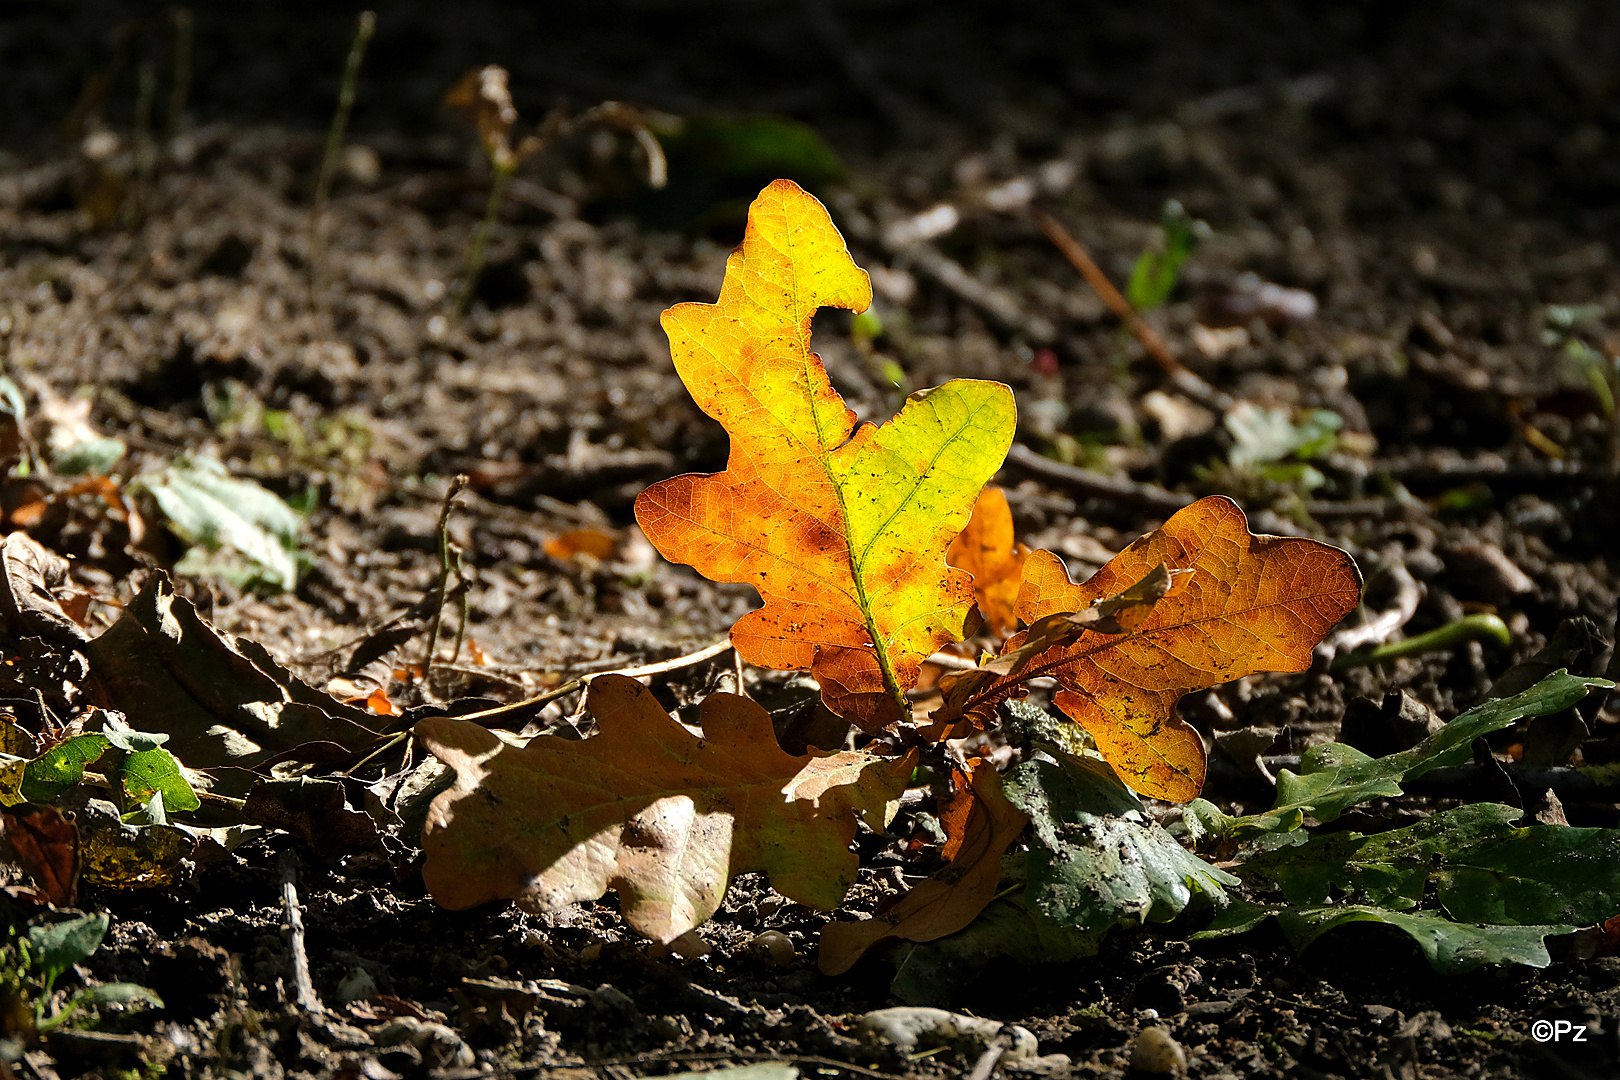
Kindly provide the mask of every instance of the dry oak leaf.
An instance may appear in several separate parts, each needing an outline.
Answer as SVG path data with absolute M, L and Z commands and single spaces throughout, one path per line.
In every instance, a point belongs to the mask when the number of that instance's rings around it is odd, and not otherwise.
M 719 906 L 731 879 L 740 872 L 763 871 L 779 894 L 820 909 L 837 907 L 857 875 L 858 857 L 849 850 L 861 816 L 875 829 L 887 825 L 914 766 L 915 752 L 890 760 L 855 751 L 794 757 L 779 749 L 767 711 L 744 697 L 716 693 L 701 704 L 701 739 L 668 716 L 649 690 L 625 676 L 604 675 L 591 682 L 586 701 L 599 733 L 582 741 L 543 735 L 515 748 L 475 723 L 435 717 L 418 722 L 416 736 L 457 774 L 454 786 L 433 800 L 424 832 L 424 884 L 437 903 L 456 910 L 499 899 L 515 899 L 530 911 L 554 911 L 617 889 L 625 921 L 643 934 L 665 944 L 705 921 Z
M 812 670 L 830 709 L 871 731 L 910 715 L 904 692 L 915 683 L 922 658 L 965 635 L 974 600 L 970 574 L 946 565 L 943 553 L 967 523 L 975 497 L 1006 456 L 1017 416 L 1011 390 L 1001 383 L 960 379 L 910 397 L 898 415 L 883 427 L 861 424 L 832 387 L 819 358 L 809 350 L 812 315 L 822 305 L 863 311 L 872 301 L 868 275 L 854 263 L 823 205 L 788 180 L 768 186 L 751 206 L 743 244 L 730 256 L 718 304 L 677 304 L 662 315 L 676 369 L 700 408 L 723 424 L 731 438 L 727 469 L 720 474 L 680 476 L 654 485 L 637 497 L 636 517 L 647 537 L 666 559 L 690 564 L 709 579 L 754 585 L 765 605 L 736 622 L 730 638 L 742 659 L 763 667 Z
M 1002 876 L 1002 855 L 1028 824 L 1029 817 L 1007 799 L 994 766 L 977 758 L 970 760 L 972 784 L 962 789 L 941 811 L 950 835 L 944 850 L 950 863 L 903 895 L 891 910 L 865 921 L 829 923 L 822 931 L 818 960 L 821 971 L 831 976 L 845 972 L 877 943 L 894 938 L 916 942 L 932 941 L 967 927 L 994 898 Z
M 1162 563 L 1174 576 L 1168 592 L 1150 606 L 1131 610 L 1123 634 L 1093 632 L 1033 659 L 1014 678 L 1020 682 L 1041 675 L 1055 677 L 1061 686 L 1054 703 L 1090 733 L 1102 754 L 1124 782 L 1142 795 L 1182 802 L 1199 795 L 1205 775 L 1205 749 L 1198 733 L 1173 713 L 1175 704 L 1186 693 L 1263 671 L 1298 672 L 1310 666 L 1313 648 L 1360 600 L 1361 577 L 1348 553 L 1310 539 L 1251 535 L 1242 510 L 1230 499 L 1212 495 L 1177 512 L 1161 528 L 1138 539 L 1083 584 L 1072 584 L 1058 556 L 1039 550 L 1028 559 L 1016 614 L 1028 624 L 1057 613 L 1079 611 L 1138 582 Z M 984 696 L 992 699 L 1012 696 L 1019 688 L 1004 682 Z M 1021 645 L 1021 634 L 1008 641 L 1009 651 Z
M 997 486 L 986 486 L 978 498 L 967 526 L 948 548 L 945 557 L 948 564 L 973 574 L 973 590 L 979 609 L 991 631 L 998 637 L 1007 637 L 1016 627 L 1015 608 L 1020 589 L 1024 562 L 1030 551 L 1028 546 L 1015 541 L 1014 526 L 1005 491 Z

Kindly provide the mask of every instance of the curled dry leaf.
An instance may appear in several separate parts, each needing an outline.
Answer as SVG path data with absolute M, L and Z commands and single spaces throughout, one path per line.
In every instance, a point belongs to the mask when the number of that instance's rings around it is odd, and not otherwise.
M 853 261 L 823 206 L 791 181 L 777 180 L 750 207 L 744 242 L 729 260 L 718 304 L 677 304 L 662 316 L 677 371 L 700 407 L 723 424 L 732 439 L 727 469 L 720 474 L 680 476 L 654 485 L 637 497 L 636 516 L 649 541 L 669 560 L 688 563 L 712 580 L 751 584 L 765 604 L 736 622 L 730 637 L 742 659 L 763 667 L 812 670 L 831 709 L 871 730 L 910 715 L 904 692 L 914 684 L 923 658 L 964 635 L 974 598 L 969 574 L 946 565 L 943 553 L 968 522 L 974 499 L 1004 458 L 1016 424 L 1012 392 L 1003 384 L 961 379 L 909 398 L 901 412 L 882 428 L 858 424 L 809 347 L 812 315 L 819 306 L 864 310 L 872 301 L 869 278 Z
M 992 633 L 999 637 L 1007 637 L 1016 627 L 1015 608 L 1021 584 L 1024 563 L 1030 549 L 1015 539 L 1013 522 L 1005 491 L 999 487 L 986 486 L 978 497 L 967 527 L 948 547 L 945 558 L 948 564 L 973 574 L 973 590 L 979 609 Z
M 896 938 L 916 942 L 930 941 L 957 932 L 970 924 L 993 898 L 1002 877 L 1002 855 L 1030 821 L 1026 814 L 1007 799 L 994 766 L 973 758 L 972 780 L 941 812 L 949 831 L 946 851 L 952 859 L 946 867 L 918 884 L 889 911 L 865 922 L 832 922 L 823 929 L 818 963 L 823 972 L 833 976 L 849 969 L 868 950 L 882 941 Z
M 522 747 L 510 746 L 478 724 L 446 718 L 427 718 L 416 725 L 417 738 L 456 773 L 455 785 L 434 799 L 424 832 L 424 882 L 437 903 L 455 910 L 510 897 L 532 910 L 552 911 L 617 889 L 626 921 L 639 932 L 666 944 L 707 919 L 717 909 L 733 876 L 746 871 L 765 871 L 778 893 L 823 910 L 837 906 L 855 877 L 859 859 L 849 850 L 860 816 L 879 829 L 890 819 L 914 765 L 914 753 L 888 760 L 857 751 L 792 757 L 777 746 L 768 712 L 745 697 L 713 694 L 701 705 L 701 739 L 670 718 L 649 691 L 631 678 L 607 674 L 592 681 L 586 703 L 600 731 L 583 741 L 541 735 Z
M 1027 560 L 1017 614 L 1032 626 L 1051 616 L 1085 611 L 1101 598 L 1116 596 L 1163 565 L 1174 579 L 1163 597 L 1119 620 L 1121 633 L 1098 629 L 1029 660 L 1016 673 L 978 690 L 963 709 L 967 714 L 1018 694 L 1029 677 L 1051 676 L 1061 685 L 1054 704 L 1090 732 L 1102 754 L 1131 788 L 1151 797 L 1183 802 L 1199 794 L 1205 774 L 1205 751 L 1199 734 L 1174 714 L 1174 705 L 1184 694 L 1262 671 L 1300 672 L 1309 666 L 1314 645 L 1359 602 L 1361 577 L 1348 553 L 1313 540 L 1252 535 L 1242 512 L 1229 498 L 1207 497 L 1173 515 L 1163 527 L 1138 539 L 1082 585 L 1071 582 L 1061 561 L 1050 552 L 1036 551 Z M 1009 640 L 1006 651 L 1015 654 L 1026 641 L 1024 633 Z

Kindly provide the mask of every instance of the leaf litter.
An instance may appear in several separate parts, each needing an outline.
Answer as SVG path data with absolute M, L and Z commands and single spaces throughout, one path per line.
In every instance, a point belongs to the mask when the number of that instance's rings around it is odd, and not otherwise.
M 938 712 L 924 689 L 908 692 L 910 655 L 921 653 L 923 664 L 932 648 L 952 643 L 924 638 L 899 664 L 875 659 L 876 681 L 869 671 L 852 680 L 860 692 L 840 698 L 835 676 L 820 680 L 834 714 L 842 707 L 842 734 L 837 720 L 823 723 L 821 736 L 830 747 L 843 740 L 862 749 L 812 751 L 799 757 L 814 761 L 823 754 L 862 754 L 895 772 L 885 785 L 881 812 L 848 815 L 834 832 L 868 859 L 878 852 L 879 865 L 894 866 L 898 852 L 907 851 L 899 866 L 930 867 L 929 859 L 968 869 L 976 899 L 955 905 L 946 923 L 966 926 L 917 934 L 917 940 L 907 940 L 889 950 L 897 963 L 894 992 L 904 998 L 959 992 L 960 970 L 976 948 L 981 958 L 994 952 L 1030 963 L 1109 950 L 1118 939 L 1101 933 L 1105 928 L 1174 919 L 1184 910 L 1219 906 L 1238 890 L 1252 889 L 1256 904 L 1234 899 L 1216 916 L 1218 930 L 1238 925 L 1238 914 L 1263 906 L 1301 949 L 1329 930 L 1353 921 L 1378 921 L 1407 930 L 1438 967 L 1459 970 L 1483 962 L 1545 963 L 1547 950 L 1535 932 L 1600 922 L 1613 890 L 1599 887 L 1583 895 L 1582 904 L 1555 911 L 1556 901 L 1568 898 L 1575 883 L 1555 872 L 1579 864 L 1558 857 L 1587 847 L 1603 850 L 1603 830 L 1539 824 L 1522 830 L 1508 824 L 1516 810 L 1500 809 L 1500 822 L 1480 825 L 1481 837 L 1454 823 L 1454 811 L 1434 815 L 1433 835 L 1409 842 L 1444 856 L 1421 881 L 1405 879 L 1393 894 L 1368 883 L 1388 872 L 1381 851 L 1405 852 L 1406 829 L 1366 834 L 1353 831 L 1366 825 L 1355 810 L 1371 799 L 1407 798 L 1400 787 L 1415 785 L 1437 770 L 1460 769 L 1469 753 L 1477 754 L 1474 739 L 1492 734 L 1490 723 L 1456 721 L 1458 727 L 1440 743 L 1407 753 L 1372 758 L 1347 747 L 1308 753 L 1296 768 L 1282 768 L 1273 813 L 1246 816 L 1243 807 L 1187 807 L 1180 825 L 1138 794 L 1184 797 L 1176 785 L 1197 791 L 1204 776 L 1202 749 L 1169 754 L 1171 768 L 1144 768 L 1124 744 L 1141 743 L 1156 753 L 1178 729 L 1171 709 L 1131 712 L 1124 738 L 1108 721 L 1082 709 L 1064 709 L 1072 720 L 1039 707 L 1047 701 L 1047 687 L 1028 683 L 1053 670 L 1049 665 L 1022 679 L 1026 666 L 1051 648 L 1071 650 L 1101 637 L 1133 634 L 1142 646 L 1163 647 L 1152 635 L 1163 626 L 1178 626 L 1169 616 L 1183 589 L 1208 585 L 1207 567 L 1181 565 L 1174 556 L 1115 569 L 1113 582 L 1098 582 L 1094 603 L 1080 603 L 1062 566 L 1045 566 L 1041 589 L 1060 595 L 1034 623 L 1050 620 L 1044 632 L 1069 635 L 1062 643 L 1019 654 L 1016 645 L 996 656 L 996 640 L 1017 627 L 1008 612 L 1008 585 L 1023 577 L 1016 562 L 1019 551 L 1007 516 L 977 544 L 976 570 L 959 558 L 966 542 L 935 544 L 930 540 L 923 562 L 957 566 L 972 575 L 972 599 L 989 622 L 992 637 L 966 642 L 956 654 L 986 648 L 993 686 L 1008 678 L 1016 685 L 1003 696 L 1016 699 L 1031 691 L 1036 706 L 996 698 Z M 191 855 L 229 861 L 244 840 L 273 843 L 277 834 L 292 837 L 307 858 L 338 866 L 347 858 L 350 873 L 365 866 L 409 874 L 409 832 L 396 832 L 398 822 L 427 813 L 426 805 L 470 801 L 442 789 L 452 776 L 466 775 L 437 763 L 382 759 L 366 775 L 366 784 L 346 783 L 337 773 L 367 763 L 360 759 L 388 747 L 384 752 L 400 753 L 389 736 L 413 726 L 431 748 L 427 733 L 450 728 L 478 733 L 476 744 L 493 753 L 492 762 L 540 739 L 571 744 L 558 750 L 574 765 L 593 742 L 602 742 L 614 724 L 592 707 L 574 715 L 537 708 L 528 715 L 537 722 L 522 736 L 505 736 L 487 731 L 482 725 L 454 718 L 461 711 L 488 711 L 488 706 L 461 704 L 453 700 L 466 684 L 442 681 L 428 686 L 432 676 L 449 677 L 457 663 L 462 634 L 448 635 L 442 655 L 430 655 L 424 665 L 404 662 L 382 677 L 373 669 L 403 642 L 380 644 L 378 655 L 357 666 L 373 670 L 366 678 L 380 679 L 369 699 L 390 702 L 396 722 L 346 707 L 316 689 L 321 675 L 305 666 L 315 685 L 296 678 L 247 638 L 216 632 L 199 612 L 218 615 L 216 603 L 183 580 L 175 587 L 160 574 L 147 574 L 144 588 L 131 588 L 125 597 L 107 589 L 108 579 L 74 585 L 59 571 L 28 569 L 30 554 L 20 551 L 19 571 L 28 583 L 8 588 L 8 624 L 19 655 L 80 675 L 46 697 L 18 703 L 18 738 L 8 743 L 23 772 L 15 791 L 21 796 L 29 767 L 45 757 L 70 764 L 50 798 L 67 800 L 86 831 L 77 843 L 66 832 L 36 844 L 29 858 L 39 885 L 59 891 L 77 872 L 94 888 L 154 881 L 174 889 L 195 870 L 185 865 Z M 644 702 L 646 719 L 701 743 L 710 742 L 701 714 L 707 701 L 726 700 L 709 692 L 717 685 L 740 689 L 750 680 L 757 689 L 771 685 L 758 671 L 724 681 L 728 673 L 698 668 L 698 678 L 655 681 Z M 166 523 L 170 537 L 205 548 L 210 528 L 189 530 L 184 523 L 196 508 L 179 505 L 169 485 L 165 498 L 111 478 L 88 496 L 106 493 L 102 515 L 116 526 L 118 510 L 130 521 L 127 499 L 151 497 L 152 521 Z M 1268 860 L 1310 852 L 1327 878 L 1342 870 L 1352 877 L 1334 879 L 1328 891 L 1347 889 L 1351 903 L 1324 904 L 1312 888 L 1277 901 L 1260 872 Z M 863 572 L 848 535 L 844 545 L 855 587 L 846 593 L 874 652 L 889 642 L 883 619 L 891 613 L 864 596 Z M 1290 617 L 1320 598 L 1327 605 L 1313 615 L 1325 634 L 1348 596 L 1360 593 L 1354 580 L 1330 573 L 1312 575 L 1329 582 L 1323 593 L 1283 600 Z M 632 597 L 613 572 L 593 564 L 595 539 L 581 548 L 589 558 L 566 552 L 583 596 Z M 72 705 L 75 691 L 116 712 L 134 728 L 152 730 L 170 739 L 161 743 L 122 733 L 116 723 L 108 734 L 73 725 L 95 718 Z M 1527 886 L 1512 909 L 1469 908 L 1456 899 L 1480 893 L 1478 875 L 1494 875 Z M 226 571 L 221 579 L 231 586 L 292 585 L 298 578 L 302 562 L 279 563 L 267 573 Z M 1551 687 L 1538 687 L 1551 714 L 1580 703 L 1592 681 L 1552 675 Z M 1201 690 L 1232 677 L 1234 668 L 1205 664 L 1202 681 L 1170 682 L 1167 693 L 1171 705 L 1183 692 Z M 951 596 L 946 626 L 959 638 L 975 629 L 959 587 L 944 591 Z M 627 885 L 630 896 L 647 882 L 668 877 L 657 857 L 636 864 Z M 940 817 L 937 835 L 920 826 L 908 837 L 888 832 L 921 820 L 913 807 L 937 805 Z M 879 918 L 846 925 L 906 924 L 904 905 L 928 899 L 909 892 Z M 571 911 L 592 911 L 592 904 L 547 908 L 546 925 L 561 935 Z M 233 498 L 253 521 L 256 496 L 245 486 L 212 501 L 228 508 Z M 769 728 L 778 726 L 778 716 L 756 714 L 750 728 L 757 742 L 774 749 Z M 758 904 L 761 893 L 745 871 L 733 903 L 722 905 L 735 913 L 739 902 Z M 1314 642 L 1311 629 L 1298 634 L 1304 651 L 1290 654 L 1277 670 L 1300 670 Z M 1452 899 L 1456 909 L 1440 899 L 1438 909 L 1402 905 L 1413 889 Z M 1365 835 L 1372 841 L 1361 862 L 1332 845 Z M 1320 463 L 1333 451 L 1307 442 L 1285 452 Z M 141 996 L 106 987 L 82 998 L 83 1005 Z M 1220 867 L 1200 859 L 1175 838 L 1219 849 Z M 514 683 L 502 690 L 503 696 L 545 695 L 546 683 Z M 1060 692 L 1084 698 L 1095 689 L 1073 671 Z M 346 837 L 342 821 L 371 822 L 374 815 L 382 831 Z M 706 893 L 684 921 L 691 924 L 702 907 L 722 904 L 723 885 Z M 106 837 L 122 836 L 129 845 L 112 851 L 136 852 L 146 844 L 150 853 L 109 856 Z M 296 540 L 297 526 L 278 534 L 266 529 L 284 555 Z M 1318 826 L 1348 812 L 1352 831 L 1320 832 Z M 615 680 L 611 675 L 593 679 L 590 696 L 611 695 Z M 533 535 L 532 550 L 544 550 L 547 536 L 568 535 L 567 529 L 552 528 Z M 1120 687 L 1143 690 L 1141 670 L 1125 672 Z M 795 895 L 829 907 L 837 898 L 799 889 Z M 870 884 L 858 884 L 849 896 L 856 905 L 868 904 Z M 972 496 L 944 516 L 959 528 Z M 1253 541 L 1243 519 L 1230 535 L 1239 545 Z M 66 853 L 84 845 L 85 868 L 77 871 Z M 560 1028 L 568 1028 L 568 1006 L 547 1012 Z M 808 356 L 808 321 L 802 323 L 796 348 Z M 829 875 L 836 883 L 868 882 L 871 875 Z M 552 988 L 559 1000 L 582 1001 L 575 991 Z M 1019 516 L 1027 516 L 1027 493 L 1015 492 Z M 1325 418 L 1303 411 L 1290 414 L 1319 420 L 1323 431 L 1332 430 Z M 1205 503 L 1198 513 L 1219 518 L 1226 512 Z M 603 536 L 589 521 L 575 536 Z M 1539 714 L 1524 709 L 1498 728 Z M 181 564 L 181 571 L 211 570 L 200 561 Z M 521 839 L 513 849 L 521 858 L 534 852 Z M 628 915 L 637 905 L 619 896 L 618 907 Z M 1023 813 L 1036 818 L 1024 842 Z M 108 450 L 96 459 L 111 465 L 119 460 Z M 1214 605 L 1218 622 L 1235 610 Z M 1231 823 L 1264 817 L 1264 823 L 1243 827 Z M 895 803 L 908 807 L 901 817 L 889 817 Z M 1303 843 L 1285 849 L 1268 845 L 1300 839 Z M 1104 532 L 1107 544 L 1119 547 L 1120 536 Z M 846 531 L 860 526 L 855 516 L 845 517 Z M 157 675 L 149 686 L 138 677 L 145 671 Z M 692 884 L 675 874 L 677 892 Z M 903 797 L 900 792 L 907 779 L 917 782 Z M 1166 649 L 1190 668 L 1186 654 Z M 168 843 L 167 854 L 157 852 L 159 837 Z M 932 735 L 909 735 L 950 724 Z M 1198 919 L 1171 932 L 1184 935 Z M 527 795 L 518 795 L 509 802 L 522 807 Z M 654 933 L 660 939 L 682 921 Z M 633 1018 L 623 1028 L 635 1031 L 640 1021 Z M 1470 890 L 1447 882 L 1476 882 Z M 377 777 L 376 768 L 402 771 Z M 177 813 L 184 819 L 178 827 L 168 820 Z M 602 994 L 593 1009 L 614 999 Z M 650 847 L 636 844 L 634 834 L 624 848 Z M 817 673 L 814 653 L 805 666 Z M 406 850 L 389 849 L 403 837 Z M 220 685 L 244 689 L 220 694 Z M 823 525 L 829 524 L 825 508 L 818 512 Z M 258 540 L 228 546 L 252 548 Z M 394 699 L 411 703 L 394 711 Z M 1110 676 L 1119 672 L 1105 657 Z M 449 543 L 459 546 L 469 541 L 459 537 Z M 317 576 L 313 588 L 328 588 Z

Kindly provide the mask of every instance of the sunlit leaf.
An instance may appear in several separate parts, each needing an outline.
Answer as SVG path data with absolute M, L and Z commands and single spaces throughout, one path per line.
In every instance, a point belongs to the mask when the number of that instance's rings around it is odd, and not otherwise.
M 1015 541 L 1013 522 L 1005 491 L 998 487 L 986 486 L 979 496 L 967 526 L 948 548 L 945 557 L 948 564 L 973 574 L 973 590 L 979 609 L 991 631 L 1000 638 L 1016 629 L 1015 607 L 1021 585 L 1023 566 L 1030 548 Z
M 1050 552 L 1036 551 L 1027 560 L 1017 615 L 1028 624 L 1057 614 L 1081 612 L 1142 582 L 1162 564 L 1173 578 L 1161 599 L 1120 609 L 1118 633 L 1095 630 L 1032 659 L 1019 672 L 980 692 L 975 708 L 981 709 L 1023 692 L 1023 682 L 1035 676 L 1053 676 L 1061 686 L 1054 703 L 1089 732 L 1103 755 L 1128 785 L 1144 795 L 1183 802 L 1199 794 L 1204 777 L 1205 753 L 1200 735 L 1175 715 L 1174 705 L 1184 694 L 1262 671 L 1302 671 L 1310 665 L 1313 646 L 1360 601 L 1360 576 L 1346 552 L 1311 540 L 1252 535 L 1241 510 L 1230 499 L 1210 496 L 1180 511 L 1158 530 L 1138 539 L 1083 584 L 1072 583 L 1061 561 Z M 1020 633 L 1007 642 L 1008 653 L 1021 648 L 1026 636 Z
M 718 693 L 703 701 L 701 739 L 670 718 L 648 689 L 624 676 L 606 675 L 593 680 L 586 699 L 599 733 L 582 741 L 543 735 L 514 748 L 478 724 L 445 718 L 425 718 L 415 729 L 423 744 L 456 772 L 456 785 L 433 801 L 424 835 L 423 882 L 441 906 L 463 908 L 498 899 L 517 899 L 532 910 L 552 911 L 617 890 L 625 920 L 640 932 L 665 944 L 706 920 L 718 907 L 733 876 L 761 870 L 782 895 L 824 910 L 837 906 L 854 880 L 859 860 L 849 849 L 860 817 L 877 830 L 887 823 L 914 765 L 914 753 L 887 760 L 859 751 L 791 756 L 778 747 L 768 712 L 746 698 Z
M 854 264 L 822 205 L 789 181 L 777 181 L 763 191 L 752 207 L 744 243 L 730 258 L 718 304 L 679 304 L 663 314 L 676 369 L 701 408 L 721 422 L 732 439 L 726 472 L 682 476 L 653 485 L 636 499 L 636 517 L 646 535 L 666 558 L 690 564 L 713 580 L 753 584 L 765 605 L 736 622 L 730 636 L 743 660 L 768 668 L 811 668 L 831 709 L 870 730 L 910 715 L 904 692 L 914 684 L 922 659 L 945 643 L 962 639 L 974 600 L 970 576 L 945 564 L 944 551 L 966 525 L 980 489 L 1002 462 L 1013 435 L 1016 414 L 1011 391 L 1000 383 L 960 380 L 910 398 L 896 418 L 881 427 L 858 425 L 809 347 L 812 315 L 822 305 L 863 310 L 872 300 L 868 276 Z

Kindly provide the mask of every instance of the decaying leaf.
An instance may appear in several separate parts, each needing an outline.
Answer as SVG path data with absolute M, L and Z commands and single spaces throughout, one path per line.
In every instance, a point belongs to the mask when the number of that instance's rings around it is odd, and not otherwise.
M 1073 644 L 1050 649 L 981 694 L 991 702 L 1017 693 L 1023 680 L 1039 675 L 1055 677 L 1062 687 L 1054 702 L 1092 735 L 1103 755 L 1130 787 L 1145 795 L 1180 802 L 1198 795 L 1205 772 L 1205 754 L 1200 735 L 1174 714 L 1175 703 L 1186 693 L 1262 671 L 1301 671 L 1309 666 L 1313 646 L 1360 601 L 1360 576 L 1348 553 L 1313 540 L 1252 535 L 1241 510 L 1229 498 L 1207 497 L 1173 515 L 1161 529 L 1140 538 L 1083 584 L 1073 584 L 1057 556 L 1037 550 L 1027 560 L 1017 615 L 1029 625 L 1054 614 L 1080 612 L 1138 582 L 1162 563 L 1174 577 L 1168 591 L 1119 634 L 1093 630 Z M 1008 641 L 1009 652 L 1023 645 L 1022 635 Z
M 71 907 L 75 901 L 80 870 L 79 859 L 79 835 L 77 827 L 54 806 L 23 804 L 9 809 L 0 817 L 4 827 L 4 837 L 22 867 L 49 902 L 63 908 Z
M 213 629 L 162 573 L 156 572 L 111 628 L 84 646 L 94 675 L 112 705 L 124 713 L 131 727 L 170 735 L 169 749 L 190 768 L 208 768 L 226 763 L 251 767 L 303 744 L 326 741 L 351 752 L 369 747 L 378 736 L 367 726 L 371 713 L 342 703 L 300 681 L 275 662 L 263 647 L 246 639 L 228 640 Z
M 171 887 L 179 883 L 185 872 L 184 862 L 196 849 L 196 841 L 182 829 L 167 825 L 134 826 L 122 822 L 112 804 L 92 799 L 79 816 L 80 846 L 83 879 L 94 884 L 120 889 Z
M 885 940 L 929 941 L 955 933 L 972 923 L 994 896 L 1002 877 L 1002 855 L 1028 824 L 1028 816 L 1006 799 L 1000 777 L 992 766 L 979 762 L 959 802 L 965 810 L 960 830 L 953 829 L 947 848 L 951 863 L 917 885 L 890 910 L 866 921 L 829 923 L 822 932 L 818 965 L 825 974 L 836 975 L 848 970 L 868 949 Z
M 221 463 L 209 457 L 178 460 L 157 473 L 141 477 L 139 483 L 152 495 L 171 531 L 192 547 L 177 569 L 186 573 L 216 573 L 238 584 L 264 583 L 279 589 L 291 589 L 296 584 L 297 566 L 293 553 L 303 527 L 302 517 L 278 497 L 253 481 L 232 477 Z
M 456 772 L 456 785 L 433 800 L 424 834 L 424 883 L 441 906 L 458 909 L 509 897 L 536 911 L 552 911 L 617 889 L 626 921 L 639 932 L 665 944 L 701 923 L 717 909 L 733 875 L 763 870 L 778 893 L 824 910 L 837 906 L 855 877 L 859 860 L 849 849 L 860 816 L 879 829 L 891 816 L 915 762 L 913 753 L 887 760 L 856 751 L 794 757 L 778 748 L 767 711 L 744 697 L 714 694 L 701 705 L 701 739 L 670 718 L 646 688 L 624 676 L 606 675 L 592 681 L 586 703 L 600 730 L 584 742 L 540 735 L 522 747 L 510 746 L 478 724 L 446 718 L 422 719 L 415 729 L 423 744 Z
M 347 807 L 344 786 L 340 781 L 298 777 L 287 779 L 264 779 L 255 784 L 245 800 L 243 815 L 248 822 L 279 829 L 307 843 L 318 858 L 333 863 L 346 854 L 380 850 L 380 842 L 376 826 L 370 816 Z
M 996 486 L 986 486 L 978 498 L 967 526 L 948 548 L 945 557 L 948 564 L 973 574 L 973 590 L 979 609 L 992 633 L 999 637 L 1007 637 L 1016 627 L 1015 609 L 1022 580 L 1023 566 L 1030 549 L 1015 539 L 1013 522 L 1005 491 Z
M 543 548 L 546 555 L 561 562 L 566 562 L 578 555 L 585 555 L 598 561 L 605 561 L 613 555 L 618 546 L 618 540 L 613 536 L 596 529 L 574 529 L 545 541 Z
M 43 547 L 25 533 L 13 532 L 0 541 L 0 616 L 10 637 L 36 637 L 59 647 L 78 650 L 90 636 L 64 612 L 52 591 L 68 581 L 68 564 L 65 559 Z
M 677 304 L 662 316 L 677 371 L 701 408 L 722 423 L 732 440 L 727 468 L 722 474 L 680 476 L 654 485 L 638 496 L 635 515 L 647 537 L 666 558 L 690 564 L 713 580 L 751 584 L 765 604 L 737 621 L 730 634 L 740 656 L 752 664 L 781 669 L 811 668 L 830 708 L 870 730 L 910 715 L 904 692 L 914 684 L 923 657 L 964 635 L 974 598 L 970 576 L 945 564 L 944 551 L 967 524 L 975 498 L 1004 458 L 1014 432 L 1015 408 L 1010 388 L 997 383 L 961 379 L 911 397 L 898 415 L 885 426 L 858 425 L 809 347 L 812 314 L 824 305 L 863 311 L 871 302 L 870 282 L 852 260 L 823 206 L 794 183 L 777 180 L 752 205 L 743 244 L 730 258 L 718 304 Z

